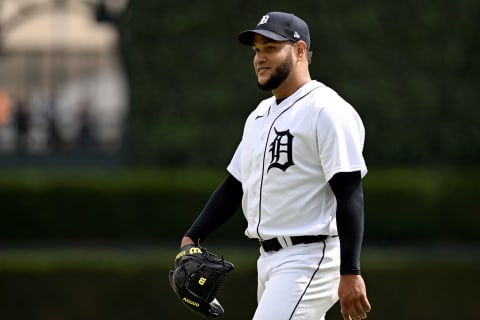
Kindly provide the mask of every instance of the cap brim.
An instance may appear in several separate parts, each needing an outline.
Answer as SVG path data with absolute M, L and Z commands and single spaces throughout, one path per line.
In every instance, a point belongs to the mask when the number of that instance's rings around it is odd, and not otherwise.
M 238 36 L 238 38 L 239 42 L 245 45 L 249 45 L 249 46 L 253 45 L 255 34 L 259 34 L 275 41 L 287 41 L 291 40 L 277 33 L 271 31 L 258 29 L 259 30 L 248 30 L 241 32 Z

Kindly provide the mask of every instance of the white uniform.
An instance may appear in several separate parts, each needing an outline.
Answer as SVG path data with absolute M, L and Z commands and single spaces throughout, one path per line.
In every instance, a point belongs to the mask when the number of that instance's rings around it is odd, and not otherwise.
M 353 107 L 331 89 L 319 82 L 313 80 L 303 86 L 290 96 L 277 105 L 274 97 L 263 100 L 247 119 L 242 139 L 227 169 L 237 179 L 242 183 L 243 193 L 242 208 L 248 224 L 245 234 L 249 237 L 264 240 L 277 238 L 284 249 L 274 252 L 265 252 L 262 248 L 258 264 L 258 295 L 259 303 L 254 320 L 308 319 L 321 319 L 337 299 L 340 260 L 338 237 L 330 237 L 320 243 L 291 246 L 290 236 L 328 235 L 333 236 L 337 235 L 336 218 L 336 200 L 328 182 L 338 172 L 361 171 L 363 177 L 367 171 L 362 153 L 365 133 L 361 119 Z

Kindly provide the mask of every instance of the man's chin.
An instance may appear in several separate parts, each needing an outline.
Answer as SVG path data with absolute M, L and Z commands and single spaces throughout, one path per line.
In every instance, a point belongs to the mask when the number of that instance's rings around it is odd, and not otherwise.
M 258 88 L 259 88 L 264 91 L 271 91 L 277 88 L 279 86 L 274 86 L 271 81 L 264 81 L 262 84 L 261 82 L 257 80 L 257 84 Z

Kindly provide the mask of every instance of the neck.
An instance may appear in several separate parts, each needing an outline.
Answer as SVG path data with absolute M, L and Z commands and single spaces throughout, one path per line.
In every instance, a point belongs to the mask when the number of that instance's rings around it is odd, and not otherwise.
M 284 99 L 288 97 L 298 90 L 301 87 L 310 81 L 311 81 L 311 79 L 308 73 L 303 77 L 298 77 L 290 79 L 287 78 L 279 87 L 271 91 L 277 100 Z

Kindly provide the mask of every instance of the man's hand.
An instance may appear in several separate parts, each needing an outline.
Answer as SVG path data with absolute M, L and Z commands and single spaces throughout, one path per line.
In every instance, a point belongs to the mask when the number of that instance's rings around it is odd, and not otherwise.
M 226 277 L 234 268 L 233 264 L 223 259 L 218 258 L 213 254 L 208 252 L 206 248 L 198 246 L 194 244 L 189 244 L 181 248 L 175 258 L 175 268 L 169 272 L 168 277 L 173 290 L 183 304 L 192 310 L 200 313 L 209 318 L 215 318 L 221 316 L 224 312 L 223 308 L 216 298 L 218 293 L 221 288 Z
M 365 284 L 363 278 L 359 275 L 341 275 L 338 292 L 339 296 L 342 316 L 344 320 L 355 320 L 367 318 L 367 312 L 370 312 L 371 308 L 370 304 L 367 298 Z

